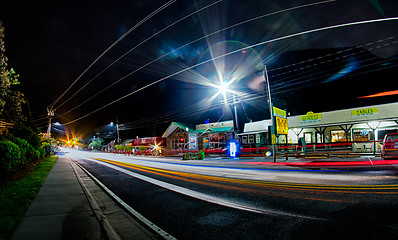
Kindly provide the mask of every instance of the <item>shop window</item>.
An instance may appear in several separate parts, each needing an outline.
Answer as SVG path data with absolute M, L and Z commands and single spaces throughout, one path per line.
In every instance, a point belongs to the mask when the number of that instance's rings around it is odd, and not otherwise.
M 354 141 L 368 141 L 373 140 L 374 136 L 373 130 L 363 129 L 358 129 L 354 130 Z
M 248 143 L 250 144 L 254 144 L 254 135 L 249 135 L 248 138 Z
M 344 142 L 348 140 L 349 142 L 350 136 L 350 135 L 347 136 L 345 131 L 341 130 L 333 130 L 332 132 L 331 130 L 332 142 Z
M 242 136 L 242 144 L 247 144 L 248 142 L 247 136 Z

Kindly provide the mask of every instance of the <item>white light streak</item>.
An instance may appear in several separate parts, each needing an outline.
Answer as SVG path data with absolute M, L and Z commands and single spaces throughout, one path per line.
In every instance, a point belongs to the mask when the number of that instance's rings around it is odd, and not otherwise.
M 208 60 L 204 61 L 181 70 L 162 78 L 147 85 L 138 89 L 115 100 L 87 114 L 63 125 L 70 124 L 74 122 L 78 121 L 86 117 L 107 107 L 123 99 L 128 97 L 149 87 L 172 77 L 207 63 L 238 53 L 251 48 L 291 38 L 308 34 L 313 33 L 329 30 L 346 27 L 373 23 L 390 21 L 394 21 L 398 20 L 398 17 L 393 17 L 389 18 L 385 18 L 360 21 L 347 23 L 328 26 L 300 32 L 280 37 L 265 41 L 245 47 L 224 54 Z M 123 77 L 123 78 L 127 77 L 129 74 Z

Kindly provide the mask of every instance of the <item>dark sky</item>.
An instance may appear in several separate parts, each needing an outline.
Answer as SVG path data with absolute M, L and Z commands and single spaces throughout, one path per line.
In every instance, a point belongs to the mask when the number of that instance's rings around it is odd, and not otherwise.
M 207 119 L 212 121 L 232 119 L 230 111 L 223 108 L 222 96 L 212 97 L 218 90 L 209 84 L 217 84 L 220 74 L 226 79 L 239 79 L 229 86 L 239 92 L 242 102 L 239 106 L 240 122 L 269 118 L 261 69 L 265 63 L 268 67 L 272 93 L 275 97 L 276 105 L 286 108 L 293 114 L 302 114 L 308 111 L 325 111 L 354 106 L 396 101 L 396 96 L 357 101 L 358 97 L 383 91 L 397 90 L 396 79 L 385 77 L 397 73 L 398 39 L 398 20 L 352 26 L 308 34 L 257 46 L 199 66 L 159 82 L 102 109 L 98 109 L 128 94 L 188 67 L 235 50 L 272 39 L 308 30 L 340 24 L 381 18 L 398 17 L 398 2 L 394 0 L 339 0 L 287 11 L 282 10 L 317 2 L 304 0 L 296 1 L 215 0 L 209 1 L 176 1 L 136 28 L 95 63 L 55 105 L 56 113 L 55 121 L 65 123 L 85 117 L 67 126 L 80 134 L 87 133 L 118 119 L 122 130 L 122 138 L 161 135 L 171 121 L 201 123 Z M 40 119 L 47 114 L 46 108 L 56 101 L 90 64 L 127 31 L 168 1 L 68 1 L 47 3 L 9 1 L 1 3 L 0 18 L 5 28 L 6 54 L 12 67 L 21 75 L 19 88 L 30 102 L 33 118 Z M 279 13 L 238 25 L 234 24 L 279 11 Z M 159 59 L 155 60 L 167 53 L 200 38 L 204 38 Z M 99 75 L 108 65 L 135 47 L 137 47 Z M 46 119 L 36 121 L 44 132 Z M 181 19 L 201 8 L 205 9 L 185 19 Z M 350 97 L 331 97 L 344 93 Z M 350 51 L 353 46 L 363 50 Z M 312 49 L 330 49 L 313 52 Z M 320 69 L 315 73 L 309 70 Z M 377 76 L 381 79 L 369 79 Z M 202 37 L 220 31 L 207 37 Z

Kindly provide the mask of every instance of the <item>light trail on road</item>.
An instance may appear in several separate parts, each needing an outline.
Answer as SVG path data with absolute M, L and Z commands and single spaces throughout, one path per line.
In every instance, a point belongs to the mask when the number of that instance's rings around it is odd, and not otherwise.
M 155 224 L 179 239 L 212 239 L 208 232 L 213 232 L 220 236 L 226 236 L 238 239 L 247 239 L 250 233 L 263 237 L 259 239 L 279 239 L 280 234 L 286 234 L 288 240 L 290 235 L 317 236 L 312 239 L 321 239 L 326 234 L 333 234 L 332 239 L 342 239 L 347 232 L 352 232 L 355 236 L 386 233 L 386 239 L 396 239 L 397 214 L 398 184 L 396 171 L 341 171 L 337 172 L 313 171 L 296 171 L 292 167 L 279 166 L 292 171 L 269 171 L 263 168 L 255 168 L 233 160 L 210 159 L 206 161 L 192 161 L 182 162 L 173 158 L 135 157 L 101 153 L 71 151 L 67 153 L 72 160 L 78 163 L 129 206 Z
M 398 184 L 376 185 L 332 185 L 318 184 L 296 183 L 292 183 L 252 180 L 213 176 L 175 171 L 129 163 L 99 158 L 91 158 L 93 159 L 102 162 L 156 175 L 186 182 L 203 185 L 203 186 L 242 192 L 261 195 L 294 199 L 299 199 L 329 202 L 334 202 L 355 203 L 355 201 L 349 200 L 346 195 L 353 195 L 357 194 L 364 195 L 371 195 L 374 197 L 385 195 L 398 195 Z M 337 194 L 332 197 L 328 196 L 331 192 Z

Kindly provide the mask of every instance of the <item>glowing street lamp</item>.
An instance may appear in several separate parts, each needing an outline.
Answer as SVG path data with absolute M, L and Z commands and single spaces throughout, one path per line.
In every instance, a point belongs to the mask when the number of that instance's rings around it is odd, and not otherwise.
M 227 98 L 226 94 L 229 92 L 232 93 L 233 100 L 234 114 L 234 122 L 236 131 L 239 132 L 239 127 L 237 113 L 237 104 L 236 97 L 234 91 L 230 90 L 229 87 L 229 85 L 233 82 L 231 81 L 228 82 L 220 80 L 220 85 L 216 86 L 219 90 L 218 94 L 222 94 L 224 97 L 224 99 L 227 103 Z

